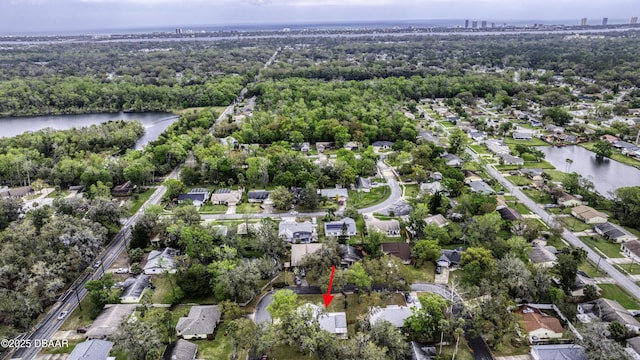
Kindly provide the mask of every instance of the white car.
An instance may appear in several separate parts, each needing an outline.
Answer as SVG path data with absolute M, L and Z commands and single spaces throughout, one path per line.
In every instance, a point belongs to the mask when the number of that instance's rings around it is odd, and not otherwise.
M 114 270 L 114 273 L 117 274 L 125 274 L 129 272 L 130 271 L 126 268 L 118 268 Z
M 68 315 L 68 311 L 62 311 L 57 318 L 58 320 L 62 320 Z

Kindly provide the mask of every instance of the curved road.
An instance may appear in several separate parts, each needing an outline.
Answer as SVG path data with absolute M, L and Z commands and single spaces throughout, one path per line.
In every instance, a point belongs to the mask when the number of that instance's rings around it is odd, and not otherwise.
M 567 242 L 576 247 L 583 248 L 587 253 L 590 260 L 594 263 L 599 263 L 601 268 L 622 287 L 635 297 L 640 299 L 640 287 L 633 282 L 629 277 L 619 272 L 616 268 L 606 261 L 600 261 L 602 257 L 585 244 L 575 235 L 565 228 L 562 235 Z M 520 190 L 512 184 L 506 180 L 504 176 L 496 170 L 493 166 L 487 165 L 486 168 L 489 174 L 497 180 L 508 189 L 513 189 L 511 192 L 534 213 L 538 215 L 542 220 L 549 225 L 553 225 L 554 221 L 551 215 L 543 209 Z

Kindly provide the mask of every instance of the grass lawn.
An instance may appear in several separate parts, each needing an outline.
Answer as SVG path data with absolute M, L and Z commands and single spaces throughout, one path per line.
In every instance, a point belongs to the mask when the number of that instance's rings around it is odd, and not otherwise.
M 190 340 L 198 345 L 198 358 L 204 359 L 221 360 L 227 360 L 233 349 L 232 341 L 232 337 L 228 335 L 226 331 L 228 324 L 221 323 L 216 330 L 215 339 L 211 340 Z M 246 358 L 246 353 L 243 357 L 239 358 Z
M 588 260 L 583 262 L 579 268 L 579 270 L 580 270 L 584 271 L 587 275 L 593 278 L 594 277 L 599 277 L 606 276 L 606 274 L 602 269 L 598 270 L 595 264 L 594 264 L 590 261 Z
M 448 128 L 452 128 L 456 126 L 452 123 L 448 121 L 440 121 L 440 124 L 445 127 Z
M 614 149 L 610 159 L 612 159 L 625 164 L 628 165 L 638 168 L 640 168 L 640 161 L 638 161 L 630 157 L 623 155 L 616 150 Z M 589 150 L 593 151 L 595 143 L 591 142 L 587 142 L 589 143 L 584 143 L 578 144 L 581 146 Z
M 634 262 L 633 264 L 615 265 L 615 267 L 619 269 L 618 270 L 624 274 L 639 275 L 640 275 L 640 265 L 637 264 L 639 263 Z
M 563 182 L 567 174 L 559 170 L 548 169 L 548 170 L 543 171 L 550 176 L 552 181 L 557 182 Z
M 470 148 L 475 152 L 478 154 L 484 155 L 486 154 L 490 154 L 488 150 L 482 145 L 470 145 L 469 148 Z
M 531 212 L 528 208 L 528 207 L 521 203 L 516 203 L 518 204 L 513 205 L 513 208 L 519 212 L 521 214 L 530 214 Z
M 598 236 L 580 237 L 581 241 L 588 245 L 592 249 L 597 252 L 596 248 L 610 258 L 619 258 L 623 257 L 620 251 L 620 245 L 609 241 Z
M 499 356 L 512 356 L 529 354 L 530 348 L 525 344 L 518 346 L 514 346 L 508 340 L 499 345 L 499 349 L 493 351 L 493 354 L 498 357 Z
M 627 309 L 633 310 L 640 309 L 640 302 L 628 294 L 627 294 L 625 290 L 615 284 L 597 284 L 602 290 L 601 297 L 611 299 L 617 301 L 624 307 Z
M 504 142 L 505 144 L 510 145 L 515 145 L 536 146 L 550 146 L 550 144 L 542 140 L 537 138 L 533 138 L 530 140 L 516 140 L 512 138 L 508 137 L 505 137 Z
M 506 179 L 512 183 L 517 186 L 527 186 L 531 184 L 531 180 L 528 178 L 523 176 L 515 175 L 513 176 L 506 176 L 505 179 Z
M 268 354 L 269 359 L 280 360 L 302 360 L 315 359 L 316 357 L 311 355 L 299 352 L 295 347 L 286 346 L 280 345 L 282 346 L 276 346 L 271 349 Z
M 228 207 L 224 205 L 219 205 L 205 204 L 207 205 L 203 205 L 200 209 L 200 213 L 203 214 L 223 214 L 227 212 Z
M 57 190 L 59 191 L 54 191 L 50 193 L 46 196 L 46 198 L 50 198 L 57 199 L 67 197 L 65 196 L 69 195 L 69 191 L 67 190 Z M 38 196 L 40 196 L 39 193 Z
M 152 188 L 148 189 L 142 193 L 138 194 L 137 195 L 137 200 L 134 200 L 135 195 L 131 197 L 130 203 L 131 201 L 131 206 L 127 214 L 130 216 L 134 215 L 156 190 L 156 189 Z
M 165 276 L 159 276 L 157 277 L 153 277 L 151 281 L 156 288 L 153 292 L 152 297 L 152 302 L 155 304 L 171 304 L 171 285 L 169 279 Z M 173 281 L 175 286 L 175 280 L 171 280 Z M 172 277 L 174 275 L 168 275 Z
M 423 282 L 433 282 L 435 278 L 435 264 L 431 261 L 430 261 L 420 266 L 416 267 L 409 265 L 403 265 L 405 269 L 409 275 L 407 279 L 405 279 L 408 283 Z
M 408 198 L 413 198 L 420 192 L 419 185 L 417 184 L 411 184 L 403 186 L 405 187 L 405 197 Z
M 371 206 L 382 202 L 387 199 L 390 195 L 390 189 L 386 186 L 381 186 L 383 187 L 372 188 L 369 193 L 363 192 L 349 191 L 349 196 L 348 205 L 359 209 Z
M 260 213 L 263 211 L 262 210 L 259 203 L 242 203 L 236 207 L 236 213 L 247 214 L 251 214 Z
M 568 217 L 565 216 L 561 217 L 556 217 L 556 221 L 557 220 L 561 223 L 568 229 L 573 232 L 579 232 L 587 230 L 592 228 L 593 226 L 594 225 L 587 224 L 576 218 L 572 216 Z
M 462 337 L 461 337 L 458 348 L 458 352 L 456 358 L 458 360 L 473 360 L 473 355 L 470 349 L 467 344 L 466 340 Z M 442 347 L 442 359 L 451 359 L 455 350 L 455 342 L 451 345 Z M 438 352 L 440 347 L 436 347 Z
M 543 160 L 538 162 L 534 161 L 529 161 L 525 162 L 523 168 L 539 168 L 547 170 L 548 169 L 555 169 L 555 167 L 550 163 L 546 161 Z
M 547 194 L 543 192 L 542 194 L 537 190 L 527 189 L 529 190 L 522 190 L 526 195 L 537 203 L 540 204 L 551 204 L 556 202 Z
M 90 298 L 88 296 L 81 302 L 81 306 L 78 307 L 69 315 L 60 328 L 60 330 L 75 330 L 80 327 L 90 325 L 93 321 L 90 316 L 90 315 L 94 309 L 94 306 Z

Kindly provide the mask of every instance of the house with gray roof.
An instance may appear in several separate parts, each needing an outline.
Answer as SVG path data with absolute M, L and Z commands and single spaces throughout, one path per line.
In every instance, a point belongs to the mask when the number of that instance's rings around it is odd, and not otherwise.
M 248 202 L 251 203 L 264 203 L 268 198 L 269 200 L 270 193 L 269 191 L 263 190 L 254 190 L 248 192 Z
M 394 142 L 388 141 L 376 141 L 372 143 L 372 146 L 377 150 L 386 150 L 390 149 L 394 146 Z
M 637 332 L 640 330 L 640 324 L 631 313 L 615 300 L 600 298 L 590 302 L 578 304 L 577 308 L 578 314 L 585 314 L 597 319 L 599 319 L 604 322 L 610 323 L 616 321 L 625 326 L 629 330 Z
M 557 262 L 557 250 L 552 246 L 544 246 L 534 243 L 529 253 L 530 261 L 535 265 L 546 267 L 553 267 Z
M 120 302 L 124 304 L 134 304 L 139 303 L 145 290 L 150 284 L 150 278 L 148 275 L 140 274 L 140 275 L 126 279 L 123 283 L 120 284 L 123 290 L 120 297 Z
M 293 243 L 308 243 L 312 241 L 314 232 L 312 223 L 308 221 L 298 222 L 293 218 L 283 220 L 279 224 L 279 237 L 285 241 Z
M 513 139 L 516 140 L 523 140 L 528 141 L 532 140 L 533 134 L 530 132 L 524 132 L 520 131 L 518 132 L 514 132 L 512 135 Z
M 420 191 L 424 192 L 428 194 L 433 195 L 443 190 L 443 188 L 440 182 L 438 181 L 434 181 L 436 182 L 420 183 L 420 186 L 419 184 Z
M 448 268 L 452 268 L 457 267 L 460 263 L 462 254 L 465 249 L 461 247 L 451 250 L 445 249 L 441 251 L 441 256 L 436 262 L 437 266 Z
M 521 214 L 516 210 L 505 206 L 500 206 L 495 210 L 501 215 L 502 219 L 511 221 L 518 220 L 523 218 Z
M 174 258 L 179 255 L 179 250 L 171 248 L 166 248 L 161 250 L 154 250 L 150 252 L 147 258 L 147 261 L 143 269 L 144 274 L 151 275 L 156 274 L 160 274 L 166 271 L 170 273 L 175 273 Z
M 625 340 L 627 344 L 625 350 L 629 356 L 633 359 L 640 359 L 640 336 L 636 336 Z
M 542 176 L 544 172 L 544 170 L 540 168 L 527 168 L 523 169 L 519 169 L 520 173 L 530 178 L 533 178 L 537 176 Z
M 494 194 L 495 192 L 490 186 L 483 181 L 475 181 L 468 183 L 471 188 L 472 192 L 481 194 L 486 195 Z
M 176 335 L 186 340 L 193 339 L 212 339 L 216 328 L 221 319 L 221 309 L 216 305 L 209 305 L 205 306 L 192 306 L 187 317 L 180 317 L 176 326 Z
M 370 192 L 371 188 L 371 182 L 368 178 L 358 177 L 357 176 L 355 187 L 357 191 L 366 192 Z
M 411 307 L 394 305 L 390 305 L 385 308 L 375 307 L 377 308 L 370 308 L 369 313 L 370 313 L 369 322 L 372 325 L 379 321 L 385 320 L 389 322 L 398 328 L 404 327 L 404 323 L 405 319 L 412 315 Z
M 524 159 L 514 156 L 513 155 L 504 153 L 505 154 L 500 154 L 503 164 L 508 165 L 516 165 L 520 166 L 524 165 Z
M 337 221 L 328 222 L 324 223 L 325 236 L 339 237 L 344 236 L 348 237 L 355 236 L 357 232 L 356 222 L 351 218 L 347 217 Z
M 73 350 L 66 359 L 69 360 L 108 360 L 115 359 L 115 357 L 109 357 L 109 354 L 114 344 L 113 342 L 104 340 L 95 339 L 91 339 L 77 344 Z
M 449 223 L 447 219 L 441 214 L 438 214 L 427 217 L 424 220 L 427 225 L 435 225 L 441 228 L 446 227 Z
M 446 153 L 441 156 L 447 166 L 458 167 L 462 166 L 462 160 L 457 156 L 453 154 L 447 153 Z
M 86 334 L 87 339 L 106 339 L 115 332 L 124 319 L 135 312 L 137 305 L 135 304 L 106 304 L 102 311 L 94 321 Z
M 638 240 L 638 237 L 631 233 L 625 229 L 615 224 L 608 222 L 603 223 L 595 225 L 594 229 L 597 233 L 606 238 L 619 243 L 625 242 L 633 240 Z
M 331 188 L 327 189 L 322 189 L 318 190 L 318 191 L 321 196 L 326 198 L 330 200 L 337 200 L 339 204 L 344 204 L 348 199 L 349 198 L 348 189 L 344 188 Z
M 0 198 L 21 198 L 27 195 L 34 193 L 34 192 L 31 186 L 22 186 L 24 187 L 10 188 L 5 188 L 0 190 Z
M 355 247 L 348 245 L 341 245 L 341 266 L 344 268 L 348 268 L 354 263 L 361 260 L 364 256 L 363 251 Z
M 426 346 L 422 344 L 413 341 L 409 344 L 411 344 L 411 360 L 431 360 L 437 358 L 437 352 L 435 346 Z
M 347 331 L 347 327 L 346 312 L 325 312 L 315 304 L 307 303 L 299 307 L 299 313 L 306 309 L 309 314 L 317 319 L 321 330 L 322 330 L 335 335 L 339 338 L 343 339 L 347 339 L 348 336 Z
M 400 237 L 400 225 L 399 221 L 394 219 L 390 220 L 384 220 L 372 219 L 366 222 L 366 228 L 369 233 L 376 231 L 381 232 L 386 235 L 392 237 Z
M 584 347 L 574 344 L 557 344 L 553 345 L 533 345 L 530 349 L 530 353 L 532 360 L 588 360 L 587 356 L 586 356 Z
M 178 339 L 178 341 L 168 345 L 165 351 L 163 356 L 163 360 L 195 360 L 197 353 L 197 344 L 191 342 L 183 339 Z

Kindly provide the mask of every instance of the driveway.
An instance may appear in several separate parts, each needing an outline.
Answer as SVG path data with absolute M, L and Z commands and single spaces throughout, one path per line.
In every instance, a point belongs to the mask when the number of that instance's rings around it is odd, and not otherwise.
M 255 324 L 266 323 L 270 323 L 272 319 L 271 318 L 270 314 L 267 310 L 267 306 L 273 302 L 273 298 L 272 297 L 273 291 L 267 294 L 258 302 L 256 306 L 253 320 Z
M 402 199 L 402 191 L 399 184 L 395 173 L 392 168 L 380 160 L 377 164 L 378 170 L 381 175 L 385 178 L 390 189 L 390 196 L 384 201 L 376 205 L 358 210 L 358 212 L 362 214 L 367 213 L 375 213 L 391 207 Z

